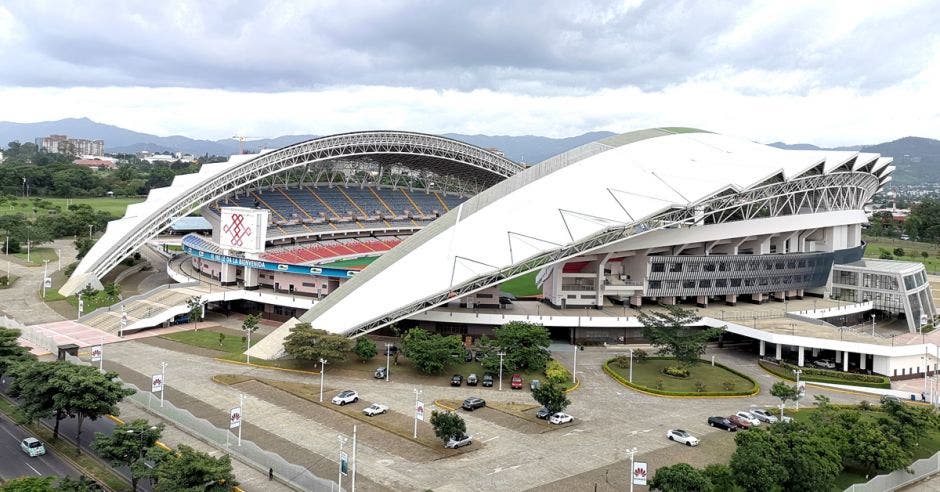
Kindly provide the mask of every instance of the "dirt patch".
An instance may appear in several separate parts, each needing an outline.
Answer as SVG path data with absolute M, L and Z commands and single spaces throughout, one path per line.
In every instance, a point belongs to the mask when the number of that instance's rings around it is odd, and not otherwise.
M 541 406 L 514 402 L 487 402 L 487 406 L 470 412 L 461 408 L 462 401 L 454 400 L 440 400 L 440 403 L 452 408 L 456 408 L 458 412 L 469 414 L 483 418 L 495 424 L 508 429 L 527 434 L 540 434 L 570 427 L 577 424 L 577 418 L 568 424 L 554 425 L 545 420 L 539 419 L 535 416 L 535 412 Z
M 245 382 L 252 378 L 245 376 L 241 375 L 227 374 L 220 374 L 212 376 L 212 380 L 217 383 L 225 385 L 232 385 L 240 383 Z

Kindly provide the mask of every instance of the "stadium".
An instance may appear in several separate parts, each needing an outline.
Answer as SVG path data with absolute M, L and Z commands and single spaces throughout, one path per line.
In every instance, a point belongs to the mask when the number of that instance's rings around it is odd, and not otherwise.
M 679 304 L 698 310 L 702 326 L 726 326 L 725 342 L 738 342 L 762 356 L 791 360 L 801 366 L 813 359 L 834 359 L 841 370 L 872 371 L 895 378 L 920 377 L 929 369 L 924 353 L 933 353 L 938 342 L 924 329 L 933 325 L 935 307 L 926 273 L 920 263 L 865 259 L 862 231 L 867 222 L 862 206 L 891 179 L 891 158 L 865 152 L 784 150 L 705 131 L 686 128 L 659 128 L 616 135 L 568 151 L 528 168 L 493 152 L 434 135 L 384 131 L 360 132 L 319 138 L 261 154 L 233 156 L 228 162 L 204 165 L 197 174 L 178 176 L 170 187 L 153 190 L 145 202 L 130 206 L 124 218 L 113 222 L 60 291 L 67 296 L 94 285 L 118 263 L 155 240 L 181 218 L 197 213 L 206 220 L 208 232 L 183 235 L 180 254 L 167 253 L 167 273 L 179 283 L 80 317 L 78 322 L 113 334 L 159 326 L 188 311 L 186 300 L 195 296 L 206 307 L 255 313 L 285 324 L 249 350 L 254 357 L 281 357 L 283 338 L 297 321 L 353 337 L 403 323 L 476 338 L 511 320 L 524 320 L 546 325 L 554 338 L 571 343 L 618 343 L 640 339 L 639 313 L 644 307 Z M 534 294 L 517 297 L 505 287 L 510 281 L 531 283 Z

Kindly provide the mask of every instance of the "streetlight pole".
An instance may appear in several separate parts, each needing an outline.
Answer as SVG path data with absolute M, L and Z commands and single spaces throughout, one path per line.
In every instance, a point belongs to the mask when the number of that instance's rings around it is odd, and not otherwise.
M 389 381 L 390 363 L 390 348 L 392 344 L 387 342 L 385 343 L 386 353 L 386 368 L 385 379 L 387 383 Z
M 416 439 L 417 437 L 417 423 L 418 419 L 417 410 L 418 406 L 419 398 L 423 391 L 414 387 L 415 398 L 414 419 L 414 427 L 413 438 Z
M 875 314 L 871 314 L 872 324 L 871 323 L 872 333 L 873 338 L 875 335 L 875 320 L 876 316 Z
M 319 362 L 321 363 L 320 393 L 319 400 L 322 404 L 323 400 L 323 382 L 325 374 L 325 364 L 327 361 L 323 358 L 319 358 Z
M 45 302 L 46 290 L 46 279 L 48 276 L 48 265 L 49 261 L 50 260 L 46 259 L 44 261 L 43 259 L 44 269 L 42 293 L 43 302 L 44 300 Z
M 356 488 L 356 471 L 357 461 L 356 457 L 357 439 L 357 425 L 354 425 L 353 430 L 352 447 L 351 482 L 351 492 L 355 492 Z
M 797 412 L 799 409 L 800 389 L 800 376 L 803 370 L 797 369 L 793 371 L 796 376 L 797 395 L 795 400 L 796 408 Z
M 343 446 L 348 439 L 343 436 L 339 434 L 338 438 L 340 454 L 340 459 L 338 475 L 338 489 L 342 492 L 342 486 L 343 464 L 342 460 Z
M 628 350 L 630 350 L 630 357 L 629 376 L 629 382 L 632 383 L 633 367 L 633 349 L 632 347 Z
M 577 343 L 573 346 L 574 352 L 573 362 L 572 375 L 572 383 L 575 383 L 576 381 L 577 359 L 578 347 Z
M 240 423 L 238 427 L 237 445 L 241 446 L 242 429 L 244 421 L 245 411 L 245 393 L 239 393 L 239 401 L 240 419 Z
M 247 341 L 248 347 L 245 353 L 246 353 L 246 364 L 250 364 L 250 359 L 251 339 L 251 335 L 252 331 L 250 328 L 247 332 Z
M 503 390 L 502 389 L 503 366 L 503 359 L 505 355 L 505 353 L 501 351 L 497 354 L 500 358 L 499 377 L 499 391 Z
M 161 389 L 160 405 L 162 409 L 164 406 L 164 396 L 166 384 L 165 371 L 168 364 L 164 361 L 165 362 L 161 362 L 161 378 L 162 382 Z
M 635 463 L 634 458 L 636 452 L 638 448 L 634 447 L 626 451 L 630 456 L 630 463 L 631 461 L 629 481 L 630 486 L 629 488 L 630 492 L 633 492 L 634 487 L 633 486 L 633 480 Z

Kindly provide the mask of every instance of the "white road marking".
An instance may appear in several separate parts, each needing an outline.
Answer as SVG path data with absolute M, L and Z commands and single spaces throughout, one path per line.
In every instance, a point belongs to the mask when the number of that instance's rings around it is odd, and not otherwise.
M 34 471 L 37 475 L 42 476 L 42 473 L 38 471 L 38 470 L 28 463 L 26 463 L 27 466 Z
M 498 438 L 499 438 L 499 436 L 495 436 L 481 442 L 486 443 Z

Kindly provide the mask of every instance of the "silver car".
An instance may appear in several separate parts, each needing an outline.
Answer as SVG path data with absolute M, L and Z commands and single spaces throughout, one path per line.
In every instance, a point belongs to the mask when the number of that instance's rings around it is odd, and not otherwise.
M 472 443 L 472 437 L 465 435 L 463 436 L 457 436 L 451 437 L 445 445 L 445 448 L 455 449 L 461 447 L 469 445 Z
M 779 419 L 768 411 L 763 409 L 754 409 L 749 412 L 762 422 L 769 423 L 776 423 Z

